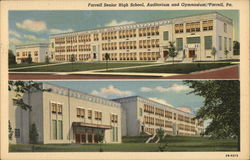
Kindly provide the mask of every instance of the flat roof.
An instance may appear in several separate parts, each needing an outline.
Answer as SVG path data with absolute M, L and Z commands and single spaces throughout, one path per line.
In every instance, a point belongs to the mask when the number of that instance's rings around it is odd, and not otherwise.
M 130 96 L 128 97 L 119 98 L 115 99 L 111 99 L 115 101 L 121 99 L 127 99 L 132 98 L 136 99 L 139 98 L 150 101 L 154 103 L 158 104 L 162 106 L 167 107 L 171 109 L 175 110 L 179 112 L 184 112 L 182 113 L 188 114 L 194 116 L 194 114 L 193 113 L 189 113 L 178 109 L 173 106 L 171 106 L 161 103 L 158 102 L 141 96 Z
M 87 31 L 92 31 L 104 29 L 108 29 L 116 27 L 119 27 L 131 25 L 141 24 L 148 23 L 164 21 L 168 21 L 178 19 L 190 17 L 201 16 L 205 15 L 209 15 L 216 14 L 226 18 L 231 21 L 233 20 L 217 12 L 207 12 L 209 13 L 193 14 L 195 15 L 183 16 L 178 17 L 163 19 L 155 20 L 151 21 L 137 22 L 128 24 L 118 25 L 113 26 L 101 27 L 98 28 L 98 27 L 94 29 L 89 29 L 81 30 L 70 32 L 59 33 L 55 34 L 51 34 L 52 38 L 54 36 L 58 36 L 67 34 L 76 33 Z

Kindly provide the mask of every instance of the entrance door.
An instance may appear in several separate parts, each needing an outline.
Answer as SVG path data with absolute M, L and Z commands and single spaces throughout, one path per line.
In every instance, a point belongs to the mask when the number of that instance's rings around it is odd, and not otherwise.
M 80 137 L 81 139 L 80 134 L 77 134 L 75 135 L 76 143 L 80 143 Z
M 169 51 L 163 51 L 163 57 L 166 58 L 167 58 L 169 53 L 167 52 Z
M 189 58 L 193 58 L 195 55 L 195 50 L 189 50 Z
M 88 143 L 92 143 L 93 142 L 92 139 L 92 137 L 93 139 L 92 134 L 88 134 Z
M 84 133 L 82 134 L 81 135 L 81 143 L 86 143 L 86 134 Z

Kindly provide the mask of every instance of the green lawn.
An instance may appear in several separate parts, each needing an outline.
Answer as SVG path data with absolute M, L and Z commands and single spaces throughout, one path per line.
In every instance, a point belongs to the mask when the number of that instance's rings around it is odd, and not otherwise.
M 71 64 L 72 63 L 68 64 L 64 64 L 52 66 L 46 66 L 42 67 L 30 68 L 16 70 L 12 70 L 10 71 L 19 72 L 65 72 L 80 71 L 95 70 L 100 69 L 104 69 L 106 68 L 106 64 L 104 63 L 75 63 Z M 153 64 L 151 63 L 108 63 L 108 68 L 112 68 L 127 67 L 133 66 L 148 65 Z
M 11 64 L 10 63 L 9 68 L 16 68 L 23 67 L 34 66 L 43 65 L 46 63 L 30 63 L 32 64 L 26 63 L 23 63 L 19 64 Z
M 163 142 L 169 144 L 165 150 L 170 152 L 179 151 L 237 151 L 237 140 L 233 139 L 218 139 L 212 140 L 207 138 L 201 137 L 182 137 L 178 136 L 176 137 L 172 136 L 168 136 Z M 159 144 L 152 143 L 148 144 L 143 143 L 148 137 L 141 137 L 135 136 L 137 137 L 123 137 L 123 143 L 119 144 L 102 144 L 102 148 L 104 152 L 159 152 Z M 99 144 L 49 144 L 45 145 L 35 145 L 35 152 L 99 152 Z M 10 152 L 31 152 L 31 145 L 26 145 L 9 145 Z
M 114 71 L 110 70 L 107 72 L 131 72 L 150 73 L 174 73 L 187 74 L 192 72 L 205 70 L 217 68 L 233 65 L 229 63 L 206 63 L 202 62 L 204 63 L 189 63 L 183 64 L 185 63 L 172 64 L 156 66 L 149 67 L 135 68 L 126 69 L 112 70 Z

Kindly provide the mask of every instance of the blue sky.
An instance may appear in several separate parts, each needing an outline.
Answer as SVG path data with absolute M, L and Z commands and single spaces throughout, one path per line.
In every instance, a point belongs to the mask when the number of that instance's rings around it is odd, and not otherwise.
M 207 10 L 203 11 L 197 10 L 193 11 L 181 10 L 168 11 L 160 10 L 122 10 L 112 11 L 108 10 L 104 11 L 101 10 L 97 11 L 64 11 L 9 11 L 9 28 L 10 48 L 14 50 L 14 45 L 21 44 L 25 44 L 41 42 L 49 42 L 49 35 L 58 33 L 74 31 L 93 29 L 110 26 L 116 25 L 150 21 L 191 15 L 199 14 L 203 13 L 216 12 L 220 13 L 234 20 L 234 40 L 239 40 L 239 12 L 236 10 Z
M 176 108 L 193 113 L 203 105 L 203 98 L 199 96 L 192 94 L 187 94 L 193 89 L 191 89 L 181 81 L 177 81 L 173 80 L 174 81 L 50 81 L 46 83 L 54 84 L 68 88 L 69 88 L 93 95 L 105 98 L 111 99 L 123 97 L 134 96 L 139 96 L 151 99 L 160 103 L 169 104 Z

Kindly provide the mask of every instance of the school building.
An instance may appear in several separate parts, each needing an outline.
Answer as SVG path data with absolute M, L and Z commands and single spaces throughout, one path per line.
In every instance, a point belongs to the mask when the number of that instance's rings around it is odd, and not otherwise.
M 109 54 L 110 60 L 113 61 L 157 61 L 161 62 L 168 61 L 172 61 L 169 51 L 169 42 L 175 42 L 176 51 L 179 53 L 175 58 L 176 61 L 184 62 L 201 61 L 221 60 L 233 58 L 233 20 L 218 13 L 208 13 L 198 15 L 167 19 L 141 23 L 128 24 L 97 29 L 57 34 L 50 35 L 50 56 L 53 61 L 60 62 L 69 61 L 73 59 L 76 61 L 105 61 L 105 54 Z M 212 54 L 213 47 L 216 51 L 216 54 Z
M 203 121 L 193 120 L 194 115 L 189 113 L 184 112 L 169 106 L 138 96 L 128 97 L 110 100 L 60 86 L 44 83 L 40 83 L 40 88 L 50 91 L 40 91 L 33 89 L 28 93 L 24 93 L 23 98 L 24 102 L 32 107 L 31 111 L 22 109 L 18 106 L 16 94 L 13 90 L 9 92 L 9 126 L 12 130 L 13 134 L 10 143 L 19 144 L 29 144 L 29 133 L 30 127 L 33 123 L 36 125 L 39 136 L 38 137 L 38 142 L 44 144 L 69 143 L 97 143 L 97 136 L 100 134 L 104 135 L 104 143 L 122 143 L 121 136 L 127 136 L 138 135 L 142 134 L 155 135 L 157 129 L 161 128 L 164 129 L 167 135 L 198 136 L 204 131 Z
M 29 56 L 31 57 L 33 63 L 36 63 L 45 62 L 45 58 L 47 54 L 48 56 L 49 44 L 45 43 L 37 43 L 35 44 L 17 45 L 16 48 L 16 61 L 18 64 L 29 61 L 28 60 Z

